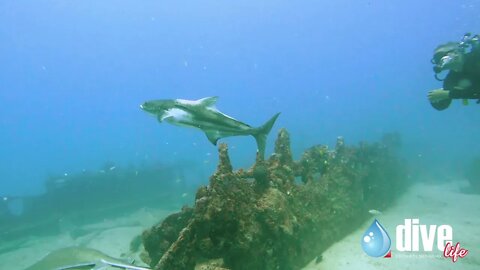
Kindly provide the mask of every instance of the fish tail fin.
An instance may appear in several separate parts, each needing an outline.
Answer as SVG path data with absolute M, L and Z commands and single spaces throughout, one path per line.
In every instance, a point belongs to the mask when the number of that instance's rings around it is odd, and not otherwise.
M 257 144 L 259 154 L 262 159 L 264 158 L 265 151 L 266 145 L 266 141 L 267 137 L 280 113 L 277 113 L 264 124 L 261 126 L 257 128 L 255 128 L 253 135 L 255 137 Z

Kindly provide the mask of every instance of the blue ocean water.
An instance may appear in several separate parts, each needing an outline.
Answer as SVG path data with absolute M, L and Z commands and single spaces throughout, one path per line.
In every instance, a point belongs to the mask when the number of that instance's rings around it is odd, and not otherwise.
M 457 41 L 467 32 L 480 30 L 480 1 L 246 1 L 115 1 L 5 0 L 0 2 L 0 195 L 38 194 L 42 192 L 44 179 L 51 174 L 71 173 L 98 168 L 107 163 L 123 165 L 159 162 L 196 164 L 191 181 L 205 182 L 216 165 L 216 149 L 200 131 L 161 124 L 138 108 L 145 100 L 165 98 L 197 99 L 208 96 L 219 96 L 218 109 L 253 126 L 260 125 L 278 111 L 282 112 L 269 139 L 267 153 L 271 151 L 276 129 L 286 127 L 292 135 L 292 146 L 297 157 L 309 146 L 320 143 L 332 145 L 338 135 L 344 136 L 347 143 L 378 139 L 386 132 L 397 131 L 403 136 L 405 157 L 409 162 L 422 165 L 433 171 L 460 171 L 465 162 L 480 153 L 479 105 L 462 106 L 459 101 L 446 111 L 438 112 L 431 108 L 426 98 L 427 91 L 442 86 L 434 78 L 430 60 L 435 46 L 448 41 Z M 235 137 L 221 140 L 229 143 L 233 163 L 237 167 L 247 167 L 254 161 L 255 143 L 251 137 Z

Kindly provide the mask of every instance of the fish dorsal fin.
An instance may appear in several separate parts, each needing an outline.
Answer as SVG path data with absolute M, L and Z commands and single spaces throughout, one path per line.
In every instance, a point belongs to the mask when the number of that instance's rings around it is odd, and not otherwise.
M 218 140 L 222 137 L 220 133 L 217 131 L 205 131 L 205 133 L 208 139 L 213 145 L 217 145 Z
M 218 99 L 218 96 L 214 96 L 212 97 L 208 97 L 197 100 L 198 104 L 205 107 L 214 107 Z

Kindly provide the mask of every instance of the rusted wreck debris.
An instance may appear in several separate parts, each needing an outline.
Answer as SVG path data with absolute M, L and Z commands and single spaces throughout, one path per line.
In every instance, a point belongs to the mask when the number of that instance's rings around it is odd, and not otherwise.
M 321 258 L 321 253 L 330 245 L 369 218 L 368 209 L 385 209 L 406 186 L 403 165 L 393 156 L 392 148 L 384 143 L 365 144 L 355 147 L 346 146 L 342 138 L 338 138 L 335 150 L 330 150 L 325 146 L 315 146 L 307 150 L 299 161 L 295 162 L 291 155 L 289 133 L 283 128 L 279 133 L 275 145 L 275 153 L 267 160 L 260 160 L 249 170 L 233 171 L 225 143 L 219 146 L 220 161 L 216 172 L 211 176 L 209 185 L 198 189 L 194 208 L 184 207 L 181 212 L 169 216 L 160 224 L 144 232 L 143 239 L 147 253 L 146 260 L 155 269 L 169 270 L 174 269 L 298 269 L 316 257 Z

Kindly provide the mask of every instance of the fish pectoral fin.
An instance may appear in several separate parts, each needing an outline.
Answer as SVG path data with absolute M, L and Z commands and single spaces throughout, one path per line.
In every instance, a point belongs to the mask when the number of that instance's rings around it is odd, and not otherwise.
M 208 139 L 213 145 L 217 145 L 218 140 L 222 137 L 220 133 L 217 131 L 205 131 L 205 133 Z
M 158 121 L 161 122 L 165 121 L 169 122 L 171 120 L 175 118 L 172 116 L 165 115 L 161 117 L 158 117 Z
M 170 116 L 171 116 L 168 111 L 164 111 L 157 113 L 157 116 L 156 114 L 158 122 L 162 123 L 165 119 L 166 118 Z
M 157 114 L 157 119 L 159 123 L 162 123 L 163 121 L 163 116 L 159 114 L 158 116 Z
M 199 105 L 206 107 L 213 107 L 216 103 L 218 99 L 218 96 L 214 96 L 212 97 L 208 97 L 200 99 L 197 101 Z

